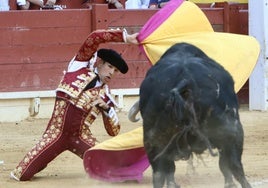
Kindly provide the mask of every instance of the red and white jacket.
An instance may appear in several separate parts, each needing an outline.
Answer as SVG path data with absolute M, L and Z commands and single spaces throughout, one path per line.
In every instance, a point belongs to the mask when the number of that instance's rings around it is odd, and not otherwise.
M 76 55 L 71 61 L 56 91 L 57 93 L 57 97 L 66 99 L 76 106 L 84 111 L 88 114 L 86 119 L 84 123 L 88 125 L 92 124 L 100 112 L 103 118 L 104 125 L 106 130 L 109 135 L 114 136 L 118 134 L 120 130 L 120 125 L 116 114 L 114 109 L 115 103 L 109 92 L 108 85 L 98 82 L 95 87 L 87 90 L 84 90 L 87 85 L 96 77 L 96 73 L 94 71 L 91 60 L 94 58 L 94 55 L 98 48 L 99 44 L 109 42 L 125 42 L 125 32 L 121 30 L 98 30 L 91 33 L 87 38 L 81 47 Z M 93 105 L 98 96 L 101 96 L 106 103 L 111 107 L 109 112 L 105 112 L 105 111 Z

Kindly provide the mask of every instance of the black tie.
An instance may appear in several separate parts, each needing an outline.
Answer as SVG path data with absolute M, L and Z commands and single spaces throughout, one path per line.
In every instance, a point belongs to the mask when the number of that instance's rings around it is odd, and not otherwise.
M 99 79 L 99 77 L 97 74 L 96 77 L 89 83 L 87 85 L 84 89 L 84 91 L 92 88 L 95 87 L 96 83 Z

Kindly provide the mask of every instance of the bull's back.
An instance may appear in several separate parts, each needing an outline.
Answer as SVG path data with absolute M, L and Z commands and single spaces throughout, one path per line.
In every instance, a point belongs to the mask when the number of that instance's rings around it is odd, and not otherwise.
M 160 61 L 148 71 L 146 76 L 141 85 L 140 90 L 140 106 L 141 114 L 148 108 L 149 108 L 147 113 L 146 111 L 146 114 L 147 118 L 150 114 L 158 113 L 162 110 L 166 100 L 167 100 L 169 93 L 170 90 L 175 87 L 176 84 L 178 80 L 175 75 L 178 75 L 181 70 L 181 66 L 176 65 L 177 61 L 178 60 L 174 59 L 165 58 Z
M 140 104 L 141 114 L 144 114 L 144 118 L 153 118 L 157 116 L 161 113 L 167 113 L 164 110 L 171 91 L 178 86 L 181 82 L 186 80 L 190 86 L 196 106 L 207 106 L 208 109 L 212 104 L 220 114 L 226 106 L 233 108 L 238 108 L 236 95 L 234 91 L 234 83 L 232 78 L 228 72 L 220 65 L 208 57 L 200 50 L 192 45 L 184 44 L 172 46 L 151 69 L 147 73 L 145 78 L 141 85 L 140 92 Z M 191 56 L 191 50 L 193 51 Z

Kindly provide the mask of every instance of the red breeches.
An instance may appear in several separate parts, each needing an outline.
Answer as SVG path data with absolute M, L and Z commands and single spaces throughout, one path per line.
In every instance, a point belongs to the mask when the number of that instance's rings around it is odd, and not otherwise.
M 25 181 L 30 179 L 38 172 L 45 168 L 50 161 L 51 161 L 64 151 L 68 150 L 78 155 L 81 159 L 85 151 L 90 148 L 94 146 L 96 139 L 92 135 L 89 127 L 84 124 L 85 119 L 87 114 L 67 101 L 62 99 L 56 99 L 54 108 L 52 116 L 48 124 L 47 128 L 39 141 L 25 156 L 13 172 L 16 177 L 22 181 Z

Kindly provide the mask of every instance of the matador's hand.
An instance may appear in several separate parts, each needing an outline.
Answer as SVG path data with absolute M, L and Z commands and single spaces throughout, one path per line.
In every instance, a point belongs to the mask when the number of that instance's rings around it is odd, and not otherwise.
M 139 33 L 129 34 L 126 33 L 126 42 L 129 43 L 134 44 L 138 44 L 138 42 L 137 37 Z
M 93 103 L 93 105 L 103 109 L 103 110 L 108 111 L 110 108 L 108 104 L 99 96 Z

